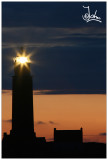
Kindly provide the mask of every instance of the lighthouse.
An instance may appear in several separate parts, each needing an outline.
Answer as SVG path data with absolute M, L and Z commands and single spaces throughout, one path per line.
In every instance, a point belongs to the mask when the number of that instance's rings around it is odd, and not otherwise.
M 25 54 L 25 51 L 22 47 L 20 52 L 20 54 L 18 57 L 14 58 L 14 75 L 12 78 L 12 127 L 11 134 L 15 139 L 23 141 L 30 141 L 34 140 L 35 136 L 34 130 L 34 126 L 33 109 L 33 86 L 31 73 L 30 69 L 30 65 L 31 61 L 30 60 Z

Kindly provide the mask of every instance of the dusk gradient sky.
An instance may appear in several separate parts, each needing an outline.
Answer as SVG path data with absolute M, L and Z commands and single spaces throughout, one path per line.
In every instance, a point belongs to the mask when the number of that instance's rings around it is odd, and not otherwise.
M 11 127 L 11 109 L 12 105 L 11 102 L 12 76 L 14 75 L 13 66 L 13 57 L 16 57 L 18 49 L 22 46 L 26 47 L 27 53 L 32 53 L 31 59 L 33 62 L 31 65 L 31 70 L 33 77 L 34 101 L 34 118 L 36 123 L 35 130 L 37 126 L 37 134 L 44 137 L 43 132 L 47 138 L 47 140 L 53 137 L 53 128 L 57 126 L 57 129 L 80 129 L 80 127 L 84 127 L 84 134 L 91 135 L 97 135 L 105 138 L 100 141 L 105 142 L 106 128 L 106 55 L 106 2 L 2 2 L 2 88 L 3 92 L 2 97 L 2 109 L 3 131 L 9 131 Z M 97 16 L 102 18 L 102 23 L 94 21 L 88 22 L 84 21 L 81 16 L 88 12 L 83 6 L 89 6 L 92 15 L 97 9 Z M 49 132 L 45 133 L 46 127 Z

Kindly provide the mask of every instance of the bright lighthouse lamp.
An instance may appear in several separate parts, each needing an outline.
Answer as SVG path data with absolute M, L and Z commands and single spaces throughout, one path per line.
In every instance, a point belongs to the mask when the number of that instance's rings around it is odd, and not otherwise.
M 14 57 L 14 62 L 18 63 L 19 64 L 25 64 L 30 62 L 30 59 L 28 57 L 20 56 L 15 58 Z
M 14 66 L 15 68 L 20 67 L 19 70 L 19 72 L 23 72 L 21 71 L 25 70 L 25 68 L 24 70 L 25 66 L 28 71 L 30 70 L 30 66 L 29 65 L 31 62 L 29 58 L 29 56 L 25 56 L 21 55 L 21 56 L 16 57 L 12 60 L 14 60 Z
M 23 64 L 29 62 L 27 57 L 18 57 L 16 58 L 17 62 L 18 62 Z

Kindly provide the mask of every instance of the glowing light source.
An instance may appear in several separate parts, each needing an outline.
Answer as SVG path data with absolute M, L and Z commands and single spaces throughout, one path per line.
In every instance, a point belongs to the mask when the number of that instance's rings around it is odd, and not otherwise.
M 26 57 L 16 57 L 15 61 L 16 59 L 16 62 L 24 64 L 25 63 L 29 62 L 29 59 Z
M 17 51 L 17 57 L 13 58 L 14 64 L 14 66 L 15 68 L 19 66 L 20 68 L 20 72 L 23 70 L 25 70 L 25 66 L 29 71 L 30 69 L 30 65 L 29 64 L 33 62 L 30 60 L 31 53 L 27 54 L 26 55 L 26 51 L 22 46 L 20 51 L 21 52 Z

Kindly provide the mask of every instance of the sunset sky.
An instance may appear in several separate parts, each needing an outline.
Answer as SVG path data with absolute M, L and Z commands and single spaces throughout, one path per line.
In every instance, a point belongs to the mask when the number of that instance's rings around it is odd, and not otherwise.
M 35 95 L 34 93 L 34 101 L 33 99 L 34 107 L 34 128 L 37 136 L 45 136 L 47 141 L 52 140 L 53 138 L 53 134 L 54 128 L 61 129 L 79 129 L 83 126 L 84 141 L 88 141 L 105 142 L 106 138 L 106 95 L 98 94 L 92 95 L 94 94 L 80 94 L 50 95 Z M 6 91 L 6 89 L 4 93 L 3 91 L 2 102 L 2 117 L 3 123 L 2 127 L 3 129 L 2 133 L 5 132 L 10 133 L 11 126 L 12 108 L 12 100 L 11 91 Z M 26 115 L 26 110 L 25 113 Z
M 34 108 L 34 125 L 37 136 L 45 136 L 47 140 L 52 140 L 54 126 L 58 129 L 78 129 L 83 128 L 84 137 L 84 141 L 96 141 L 105 142 L 106 134 L 106 3 L 104 2 L 37 2 L 2 2 L 2 123 L 2 132 L 7 132 L 11 129 L 12 109 L 12 98 L 11 94 L 12 86 L 12 76 L 14 75 L 13 64 L 13 57 L 16 57 L 19 47 L 24 46 L 29 54 L 31 52 L 31 59 L 33 63 L 31 65 L 31 70 L 33 77 L 33 86 L 34 94 L 33 98 Z M 88 12 L 83 6 L 89 6 L 92 15 L 97 9 L 97 16 L 102 18 L 102 23 L 94 21 L 88 22 L 84 21 L 81 16 Z

